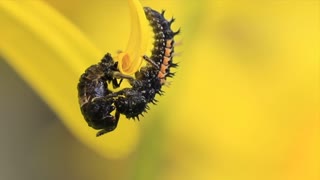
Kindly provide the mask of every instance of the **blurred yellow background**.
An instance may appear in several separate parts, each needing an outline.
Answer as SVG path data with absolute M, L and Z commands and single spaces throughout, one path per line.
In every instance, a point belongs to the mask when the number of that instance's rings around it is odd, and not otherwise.
M 176 40 L 182 44 L 176 47 L 176 51 L 182 53 L 174 59 L 180 65 L 170 87 L 165 87 L 166 95 L 156 98 L 160 101 L 138 122 L 121 118 L 118 128 L 113 132 L 100 138 L 95 137 L 95 131 L 89 128 L 80 113 L 77 98 L 76 85 L 79 77 L 86 67 L 97 62 L 107 52 L 114 54 L 126 47 L 130 32 L 129 6 L 126 0 L 110 1 L 62 0 L 24 1 L 20 6 L 9 0 L 0 0 L 0 21 L 2 25 L 0 32 L 0 84 L 0 112 L 1 124 L 0 179 L 174 179 L 265 180 L 320 180 L 320 98 L 320 70 L 320 0 L 308 0 L 257 1 L 249 0 L 232 1 L 224 0 L 214 1 L 206 0 L 192 1 L 174 0 L 141 0 L 142 6 L 149 6 L 157 10 L 167 9 L 166 18 L 173 16 L 177 19 L 172 29 L 182 28 L 182 33 Z

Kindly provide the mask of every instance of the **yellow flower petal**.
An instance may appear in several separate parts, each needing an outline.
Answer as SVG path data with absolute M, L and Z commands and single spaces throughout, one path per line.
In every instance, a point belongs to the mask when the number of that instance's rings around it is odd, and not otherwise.
M 149 28 L 147 20 L 142 6 L 138 0 L 128 0 L 130 8 L 131 26 L 131 31 L 130 38 L 128 43 L 127 48 L 124 52 L 120 53 L 119 54 L 116 58 L 118 60 L 119 64 L 118 66 L 120 71 L 124 74 L 126 74 L 130 75 L 135 73 L 140 67 L 142 63 L 142 57 L 146 52 L 148 48 L 148 43 L 150 42 L 151 36 L 149 36 Z
M 138 133 L 137 126 L 134 126 L 134 122 L 129 121 L 124 118 L 120 120 L 117 130 L 99 138 L 95 137 L 95 131 L 89 127 L 81 115 L 78 103 L 76 89 L 79 77 L 88 66 L 94 61 L 98 62 L 103 57 L 104 53 L 100 51 L 82 34 L 80 30 L 44 2 L 40 1 L 0 1 L 0 20 L 1 24 L 0 33 L 0 53 L 8 62 L 31 86 L 59 116 L 76 137 L 84 143 L 106 157 L 111 158 L 123 157 L 132 151 L 137 143 L 138 137 Z

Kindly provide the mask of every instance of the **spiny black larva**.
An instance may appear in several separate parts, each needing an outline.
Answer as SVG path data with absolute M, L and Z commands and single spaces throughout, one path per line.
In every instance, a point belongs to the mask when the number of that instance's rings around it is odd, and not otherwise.
M 117 62 L 114 61 L 108 52 L 99 64 L 93 65 L 86 69 L 85 73 L 81 75 L 78 85 L 78 95 L 81 111 L 89 126 L 99 131 L 95 136 L 100 136 L 106 133 L 114 130 L 117 126 L 120 114 L 124 115 L 128 118 L 137 118 L 149 109 L 148 103 L 157 103 L 155 99 L 156 94 L 162 95 L 163 91 L 161 89 L 166 82 L 166 77 L 171 77 L 175 74 L 170 72 L 170 68 L 174 68 L 178 65 L 173 63 L 174 41 L 174 37 L 181 31 L 173 32 L 171 29 L 171 25 L 174 21 L 173 17 L 169 22 L 164 17 L 164 10 L 160 13 L 146 6 L 144 10 L 147 18 L 153 30 L 155 41 L 151 56 L 149 57 L 145 55 L 142 57 L 149 63 L 134 74 L 135 78 L 120 73 Z M 114 89 L 119 88 L 123 79 L 127 79 L 132 87 L 127 88 L 114 92 L 108 89 L 108 84 L 112 84 Z M 116 115 L 110 115 L 114 110 Z M 116 79 L 120 79 L 119 83 Z
M 160 13 L 148 7 L 145 7 L 144 10 L 147 18 L 149 22 L 153 29 L 155 35 L 154 48 L 151 57 L 143 56 L 144 59 L 149 63 L 147 66 L 143 67 L 139 71 L 135 73 L 135 80 L 130 81 L 132 88 L 126 88 L 118 92 L 119 95 L 121 95 L 115 103 L 117 110 L 128 118 L 133 118 L 137 117 L 146 111 L 147 105 L 149 103 L 156 103 L 155 96 L 157 94 L 162 94 L 161 88 L 166 82 L 166 77 L 172 77 L 174 74 L 170 72 L 170 67 L 177 67 L 177 64 L 173 63 L 173 59 L 172 55 L 174 51 L 174 36 L 178 34 L 181 31 L 173 32 L 170 27 L 174 20 L 167 21 L 164 17 L 164 10 L 160 15 Z
M 173 18 L 169 21 L 166 20 L 164 16 L 165 11 L 163 10 L 161 14 L 154 10 L 148 7 L 145 7 L 144 10 L 145 10 L 146 16 L 150 23 L 153 29 L 154 35 L 155 33 L 154 49 L 152 50 L 152 54 L 150 58 L 149 58 L 145 56 L 143 57 L 148 61 L 152 61 L 157 65 L 157 69 L 159 70 L 158 74 L 158 78 L 160 78 L 162 86 L 164 84 L 165 84 L 166 77 L 172 77 L 174 74 L 170 72 L 170 68 L 173 67 L 177 67 L 177 64 L 173 63 L 173 56 L 172 56 L 174 52 L 174 36 L 180 33 L 180 29 L 174 33 L 171 29 L 171 24 L 176 20 Z

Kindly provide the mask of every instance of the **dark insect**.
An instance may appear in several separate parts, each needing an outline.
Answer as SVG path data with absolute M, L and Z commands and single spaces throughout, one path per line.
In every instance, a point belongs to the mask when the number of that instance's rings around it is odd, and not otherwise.
M 121 74 L 117 68 L 117 62 L 114 62 L 109 52 L 97 65 L 93 65 L 86 69 L 85 73 L 81 75 L 78 85 L 78 97 L 81 110 L 82 113 L 89 126 L 95 129 L 100 130 L 97 134 L 98 137 L 103 134 L 111 131 L 115 129 L 117 125 L 119 119 L 120 113 L 116 110 L 115 117 L 110 114 L 117 108 L 112 104 L 116 103 L 114 97 L 117 96 L 111 92 L 108 88 L 108 83 L 112 83 L 114 88 L 120 87 L 121 80 L 118 84 L 117 79 L 132 79 L 132 77 Z
M 161 89 L 166 82 L 166 77 L 171 77 L 175 74 L 169 71 L 171 67 L 177 67 L 177 64 L 173 63 L 174 41 L 173 37 L 181 31 L 173 32 L 170 27 L 174 20 L 167 21 L 164 17 L 164 10 L 160 13 L 146 6 L 144 10 L 147 18 L 151 26 L 155 35 L 154 48 L 150 57 L 144 56 L 143 57 L 148 63 L 138 71 L 135 74 L 135 78 L 120 73 L 118 67 L 118 63 L 114 61 L 109 53 L 97 64 L 93 65 L 86 69 L 85 73 L 81 75 L 78 86 L 78 94 L 81 111 L 89 126 L 100 131 L 96 134 L 99 136 L 114 130 L 117 126 L 120 114 L 124 115 L 128 118 L 139 118 L 139 116 L 149 108 L 148 103 L 156 103 L 155 95 L 164 93 Z M 119 87 L 123 79 L 127 79 L 132 87 L 115 92 L 108 89 L 108 85 L 112 84 L 114 89 Z M 110 115 L 114 110 L 116 115 Z

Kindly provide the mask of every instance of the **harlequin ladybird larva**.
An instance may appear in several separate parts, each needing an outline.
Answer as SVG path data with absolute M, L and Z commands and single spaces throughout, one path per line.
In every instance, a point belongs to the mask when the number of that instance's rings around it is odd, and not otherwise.
M 176 35 L 180 33 L 180 29 L 174 33 L 171 29 L 171 25 L 176 20 L 173 18 L 168 22 L 164 17 L 165 10 L 160 13 L 148 7 L 144 7 L 147 18 L 148 19 L 152 27 L 155 34 L 154 49 L 152 50 L 152 54 L 150 58 L 143 56 L 148 62 L 153 61 L 157 66 L 158 73 L 157 77 L 160 79 L 162 86 L 166 81 L 166 77 L 172 77 L 174 74 L 169 71 L 172 66 L 173 68 L 177 67 L 177 64 L 173 63 L 174 43 L 175 43 L 174 38 Z
M 145 7 L 144 10 L 147 18 L 152 28 L 155 35 L 154 48 L 153 48 L 151 57 L 143 56 L 144 59 L 148 62 L 148 66 L 142 67 L 139 71 L 135 73 L 135 80 L 131 81 L 132 88 L 127 88 L 123 90 L 118 92 L 120 95 L 115 103 L 116 109 L 122 114 L 126 115 L 127 118 L 132 118 L 139 117 L 148 107 L 147 103 L 156 103 L 155 96 L 157 94 L 163 94 L 161 88 L 166 82 L 166 77 L 171 77 L 175 74 L 170 72 L 170 68 L 174 67 L 173 68 L 177 67 L 177 64 L 173 63 L 173 59 L 172 55 L 174 51 L 174 36 L 179 35 L 180 30 L 173 32 L 171 29 L 171 25 L 174 21 L 173 17 L 169 22 L 164 17 L 165 10 L 160 13 L 148 7 Z
M 78 95 L 81 111 L 89 126 L 100 131 L 95 135 L 100 136 L 106 133 L 114 130 L 117 126 L 120 114 L 124 115 L 128 118 L 139 118 L 139 116 L 149 108 L 147 103 L 154 103 L 156 102 L 155 98 L 156 94 L 163 94 L 161 88 L 166 82 L 166 77 L 172 77 L 174 74 L 169 71 L 171 67 L 177 67 L 177 64 L 173 63 L 174 41 L 174 36 L 178 34 L 181 31 L 173 32 L 170 27 L 174 20 L 167 21 L 164 17 L 164 10 L 160 15 L 160 13 L 146 6 L 144 10 L 147 18 L 155 34 L 154 48 L 150 57 L 144 56 L 143 57 L 148 63 L 138 71 L 135 74 L 135 78 L 120 73 L 117 62 L 115 62 L 109 53 L 97 64 L 93 65 L 86 69 L 85 73 L 81 75 L 78 85 Z M 108 84 L 112 84 L 114 88 L 119 88 L 123 79 L 129 80 L 131 87 L 114 92 L 108 89 Z M 115 111 L 115 115 L 112 115 L 113 111 Z M 118 83 L 117 79 L 121 80 Z

